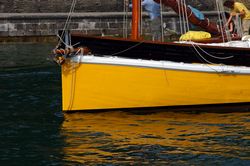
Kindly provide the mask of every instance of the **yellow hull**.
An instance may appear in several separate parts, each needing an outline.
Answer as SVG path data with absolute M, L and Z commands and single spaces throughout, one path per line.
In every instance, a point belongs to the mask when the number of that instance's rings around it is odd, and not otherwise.
M 216 104 L 241 103 L 250 102 L 250 74 L 230 74 L 190 71 L 155 68 L 118 65 L 82 63 L 76 64 L 77 63 L 68 62 L 62 66 L 62 84 L 63 106 L 63 111 L 84 110 L 115 109 L 124 108 L 158 107 L 171 106 L 184 106 L 199 105 Z

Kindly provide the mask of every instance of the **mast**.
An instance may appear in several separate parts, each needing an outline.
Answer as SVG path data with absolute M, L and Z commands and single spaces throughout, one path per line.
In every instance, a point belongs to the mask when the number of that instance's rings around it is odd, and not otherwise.
M 140 38 L 139 27 L 140 23 L 141 7 L 141 0 L 132 0 L 132 24 L 131 39 L 138 40 Z
M 180 13 L 180 10 L 181 12 L 183 8 L 185 12 L 186 10 L 187 12 L 188 20 L 193 24 L 197 26 L 199 26 L 204 29 L 208 32 L 214 35 L 220 35 L 221 33 L 216 24 L 212 22 L 210 22 L 208 18 L 206 18 L 203 20 L 198 19 L 192 12 L 191 9 L 184 4 L 180 2 L 178 2 L 179 0 L 154 0 L 155 2 L 160 3 L 162 1 L 162 5 L 163 4 L 166 6 L 170 7 L 179 15 L 184 15 L 184 13 Z M 182 9 L 179 9 L 180 8 Z

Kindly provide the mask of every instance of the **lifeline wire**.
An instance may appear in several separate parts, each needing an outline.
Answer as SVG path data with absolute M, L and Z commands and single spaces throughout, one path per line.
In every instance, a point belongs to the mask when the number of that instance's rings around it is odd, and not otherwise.
M 109 55 L 105 55 L 108 56 L 112 56 L 120 54 L 125 52 L 140 45 L 141 44 L 145 42 L 143 41 L 140 42 L 126 49 L 116 53 Z

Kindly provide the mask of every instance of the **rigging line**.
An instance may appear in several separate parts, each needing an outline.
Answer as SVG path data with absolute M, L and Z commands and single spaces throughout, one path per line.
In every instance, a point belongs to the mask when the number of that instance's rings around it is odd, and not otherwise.
M 124 0 L 123 3 L 124 4 L 123 7 L 123 13 L 124 11 L 123 20 L 123 37 L 125 37 L 125 11 L 126 9 L 125 8 L 126 4 L 126 0 Z
M 72 15 L 71 15 L 73 12 L 76 4 L 76 0 L 73 0 L 72 3 L 70 11 L 68 16 L 67 21 L 65 25 L 64 30 L 67 29 L 71 20 Z
M 180 4 L 181 14 L 180 12 L 182 22 L 183 34 L 187 33 L 186 32 L 185 22 L 183 12 L 183 0 L 180 0 Z
M 69 45 L 65 43 L 61 37 L 61 35 L 60 37 L 57 33 L 57 37 L 58 37 L 60 41 L 58 42 L 62 42 L 66 47 L 69 47 Z
M 187 9 L 186 0 L 184 0 L 184 9 L 185 15 L 184 13 L 185 18 L 183 19 L 185 19 L 187 32 L 189 31 L 189 22 L 188 18 Z
M 218 17 L 219 21 L 219 26 L 222 36 L 223 42 L 225 42 L 223 30 L 222 26 L 223 27 L 224 26 L 222 21 L 221 18 L 220 14 L 221 16 L 218 4 L 218 0 L 216 0 L 216 4 Z M 224 15 L 223 13 L 222 15 Z
M 242 25 L 241 20 L 242 22 L 240 15 L 238 14 L 236 14 L 235 23 L 236 21 L 235 25 L 236 23 L 236 29 L 237 33 L 241 38 L 243 36 Z
M 71 15 L 74 10 L 76 4 L 76 0 L 73 0 L 71 4 L 71 7 L 69 13 L 67 17 L 67 19 L 64 26 L 63 31 L 61 35 L 61 38 L 64 38 L 65 32 L 68 27 L 70 21 L 72 16 Z M 58 44 L 59 46 L 60 42 L 60 40 Z
M 108 56 L 112 56 L 120 54 L 125 52 L 138 46 L 142 44 L 143 43 L 145 42 L 143 41 L 142 41 L 138 43 L 137 44 L 130 47 L 124 50 L 110 55 L 105 55 Z
M 187 11 L 186 0 L 184 0 L 184 2 L 185 6 L 184 4 L 185 10 L 185 18 L 187 30 L 188 33 L 189 29 L 189 23 Z
M 66 44 L 61 37 L 57 34 L 57 36 L 62 43 L 67 47 L 73 47 L 79 44 L 80 44 L 80 42 L 74 43 L 76 44 L 70 45 Z
M 185 13 L 185 2 L 186 1 L 182 0 L 182 5 L 183 19 L 184 27 L 185 33 L 189 32 L 187 30 L 187 25 Z
M 126 10 L 126 38 L 128 38 L 128 28 L 129 24 L 128 19 L 129 8 L 129 4 L 128 3 Z
M 197 44 L 193 44 L 195 45 L 204 53 L 210 56 L 211 57 L 216 58 L 214 59 L 219 59 L 223 60 L 232 58 L 235 56 L 222 57 L 218 57 L 211 54 L 207 52 Z
M 202 56 L 193 43 L 191 43 L 192 46 L 195 50 L 198 55 L 206 62 L 210 64 L 216 64 L 214 63 L 209 61 Z
M 78 49 L 74 55 L 72 56 L 77 56 L 80 51 L 81 53 L 81 49 Z
M 73 13 L 76 5 L 77 0 L 75 0 L 74 5 L 72 9 L 72 12 L 70 13 Z M 70 17 L 67 28 L 68 30 L 72 17 L 72 15 L 70 15 Z M 71 46 L 71 35 L 69 35 L 69 43 Z
M 195 47 L 193 44 L 192 45 L 196 52 L 204 61 L 208 63 L 207 65 L 206 63 L 205 65 L 210 68 L 210 69 L 216 71 L 214 72 L 220 73 L 215 69 L 213 68 L 209 65 L 208 64 L 217 65 L 217 64 L 211 62 L 204 58 Z
M 228 26 L 226 26 L 226 34 L 228 41 L 232 41 L 232 37 L 230 32 Z M 222 12 L 225 13 L 224 7 L 222 3 L 222 1 L 220 1 L 219 6 L 220 4 L 220 9 Z M 225 14 L 224 14 L 223 15 L 223 21 L 226 22 L 227 22 L 227 20 Z
M 222 27 L 224 26 L 221 19 L 220 12 L 219 4 L 218 0 L 216 0 L 216 5 L 218 17 L 219 21 L 221 34 L 222 36 L 223 42 L 225 42 L 224 33 L 223 32 L 223 28 Z
M 226 34 L 228 41 L 232 41 L 231 31 L 230 33 L 229 29 L 227 25 L 226 30 L 227 28 L 226 33 Z M 225 9 L 224 11 L 224 7 L 221 0 L 220 4 L 221 12 L 222 10 L 224 14 Z M 227 21 L 225 14 L 223 16 L 223 21 L 227 22 L 225 21 Z M 232 19 L 231 21 L 233 21 Z M 235 27 L 234 26 L 234 28 L 235 28 Z
M 73 6 L 71 13 L 71 14 L 74 13 L 74 11 L 76 4 L 77 0 L 75 0 Z M 66 28 L 68 29 L 72 18 L 72 15 L 70 15 L 70 17 Z M 71 43 L 71 37 L 70 39 L 70 45 Z
M 162 0 L 160 0 L 160 10 L 161 16 L 160 14 L 161 18 L 161 40 L 163 43 L 164 39 L 164 35 L 163 22 L 163 6 L 162 8 L 163 4 L 162 6 Z
M 186 30 L 186 29 L 184 17 L 184 13 L 183 4 L 183 0 L 181 0 L 180 5 L 181 9 L 181 13 L 182 17 L 181 16 L 182 20 L 183 32 L 184 33 L 188 32 Z
M 140 37 L 142 35 L 142 31 L 143 27 L 142 29 L 142 25 L 143 21 L 142 23 L 143 17 L 143 13 L 142 15 L 143 11 L 143 6 L 141 5 L 141 1 L 140 4 L 140 8 L 141 6 L 140 11 Z
M 128 0 L 124 0 L 124 7 L 123 11 L 124 9 L 123 22 L 123 36 L 124 38 L 128 38 L 128 17 L 129 5 L 129 1 Z
M 71 46 L 73 47 L 77 45 L 81 43 L 79 42 L 76 43 Z
M 126 10 L 126 14 L 125 21 L 126 21 L 125 25 L 126 25 L 125 29 L 126 29 L 125 33 L 125 37 L 128 38 L 128 15 L 129 7 L 127 4 Z
M 183 31 L 182 32 L 183 35 L 185 32 L 184 24 L 183 20 L 182 9 L 181 3 L 182 5 L 182 0 L 179 0 L 180 4 L 179 2 L 180 8 L 180 12 L 181 26 Z
M 177 0 L 178 5 L 179 19 L 180 29 L 182 35 L 183 33 L 182 24 L 181 13 L 180 2 L 181 1 Z
M 231 41 L 232 40 L 231 35 L 229 31 L 228 26 L 225 27 L 226 31 L 225 29 L 225 34 L 224 33 L 224 28 L 223 30 L 224 25 L 221 25 L 222 23 L 226 23 L 227 21 L 226 17 L 225 16 L 224 11 L 225 11 L 223 6 L 222 1 L 220 1 L 216 0 L 217 9 L 218 13 L 219 21 L 221 24 L 220 23 L 220 30 L 222 35 L 223 41 L 224 42 L 226 42 L 225 38 L 226 39 L 227 39 L 227 41 Z M 222 21 L 220 16 L 220 15 L 222 15 Z M 225 36 L 226 34 L 226 38 L 225 37 L 224 34 Z

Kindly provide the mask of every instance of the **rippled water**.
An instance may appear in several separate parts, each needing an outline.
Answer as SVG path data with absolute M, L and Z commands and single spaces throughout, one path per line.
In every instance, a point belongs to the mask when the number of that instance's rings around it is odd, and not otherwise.
M 206 112 L 200 113 L 185 113 L 163 112 L 147 114 L 143 113 L 139 114 L 119 111 L 113 112 L 91 113 L 81 113 L 61 114 L 61 93 L 60 68 L 50 62 L 48 57 L 53 46 L 41 44 L 40 45 L 34 44 L 0 45 L 0 58 L 1 62 L 0 71 L 0 109 L 1 113 L 0 120 L 0 165 L 238 165 L 250 165 L 250 113 L 237 113 L 237 109 L 232 113 L 210 113 Z

